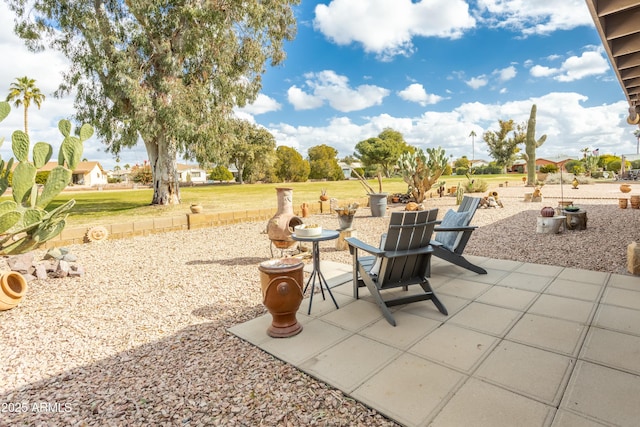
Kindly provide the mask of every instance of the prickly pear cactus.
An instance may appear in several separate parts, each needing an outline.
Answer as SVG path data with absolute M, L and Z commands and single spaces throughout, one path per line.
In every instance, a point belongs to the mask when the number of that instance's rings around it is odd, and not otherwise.
M 536 156 L 536 148 L 539 148 L 546 141 L 546 135 L 544 135 L 537 140 L 535 138 L 535 132 L 537 108 L 535 104 L 531 107 L 530 117 L 528 121 L 527 128 L 525 152 L 523 156 L 527 163 L 527 186 L 534 186 L 536 181 L 536 172 L 535 168 Z
M 456 205 L 460 205 L 463 199 L 464 195 L 464 188 L 461 186 L 463 185 L 458 185 L 456 189 Z
M 421 148 L 413 153 L 405 153 L 398 159 L 398 165 L 403 177 L 403 180 L 408 184 L 409 190 L 417 203 L 422 203 L 426 197 L 426 194 L 438 180 L 442 174 L 446 166 L 447 160 L 444 150 L 440 147 L 436 148 L 427 148 L 425 153 Z
M 64 229 L 68 212 L 75 204 L 75 200 L 71 200 L 50 211 L 44 210 L 49 204 L 71 181 L 73 168 L 75 169 L 82 156 L 83 142 L 93 135 L 93 128 L 86 124 L 81 127 L 77 137 L 71 135 L 72 124 L 66 120 L 60 120 L 58 127 L 64 138 L 59 151 L 58 166 L 53 168 L 43 187 L 35 183 L 37 170 L 44 166 L 52 157 L 52 146 L 44 142 L 35 143 L 32 152 L 32 161 L 29 161 L 30 141 L 28 134 L 17 129 L 12 135 L 12 151 L 18 163 L 13 171 L 12 186 L 12 199 L 0 203 L 0 255 L 25 253 L 36 248 L 56 236 Z M 9 186 L 9 177 L 14 161 L 12 157 L 7 163 L 0 159 L 0 197 Z M 6 102 L 0 102 L 0 122 L 10 113 L 10 105 Z M 1 138 L 0 145 L 5 140 Z

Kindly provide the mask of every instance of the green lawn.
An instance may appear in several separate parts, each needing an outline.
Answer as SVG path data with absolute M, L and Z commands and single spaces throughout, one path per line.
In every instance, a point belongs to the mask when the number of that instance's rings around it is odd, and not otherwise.
M 66 191 L 60 194 L 49 207 L 55 207 L 72 198 L 76 200 L 76 204 L 69 216 L 68 226 L 128 221 L 133 219 L 154 216 L 170 216 L 187 213 L 191 203 L 201 203 L 206 212 L 218 212 L 265 208 L 272 208 L 277 206 L 275 187 L 289 187 L 293 189 L 293 202 L 296 207 L 305 202 L 318 202 L 322 189 L 326 189 L 327 196 L 341 200 L 357 199 L 367 195 L 360 182 L 356 180 L 348 181 L 263 184 L 217 184 L 204 186 L 184 187 L 180 188 L 182 204 L 178 206 L 151 206 L 152 189 L 88 191 Z M 407 191 L 407 186 L 401 178 L 383 179 L 383 191 L 389 193 L 403 193 Z M 521 182 L 522 175 L 485 175 L 477 177 L 490 182 Z M 443 178 L 447 186 L 457 185 L 460 181 L 466 181 L 466 177 L 448 176 Z M 374 189 L 378 189 L 378 183 L 375 179 L 368 182 Z

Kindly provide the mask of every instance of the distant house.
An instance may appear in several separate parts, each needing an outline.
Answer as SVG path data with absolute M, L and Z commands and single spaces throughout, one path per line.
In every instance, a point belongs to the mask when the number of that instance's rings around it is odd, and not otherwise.
M 107 174 L 103 169 L 99 162 L 91 161 L 80 162 L 72 173 L 72 177 L 71 184 L 92 187 L 101 186 L 107 184 Z M 44 172 L 51 171 L 54 167 L 58 166 L 58 162 L 49 162 L 39 169 L 40 172 Z
M 576 158 L 568 157 L 564 157 L 556 160 L 552 160 L 544 158 L 536 158 L 535 164 L 536 172 L 538 172 L 541 166 L 554 165 L 566 172 L 566 168 L 564 168 L 565 163 L 571 160 L 576 160 Z M 508 172 L 519 173 L 527 173 L 527 162 L 523 159 L 517 159 L 513 164 L 508 170 Z
M 349 179 L 351 176 L 353 169 L 359 168 L 363 168 L 360 162 L 354 162 L 350 164 L 347 164 L 343 162 L 338 162 L 338 163 L 341 168 L 343 172 L 344 176 L 345 179 Z
M 177 167 L 179 178 L 178 177 L 180 183 L 186 183 L 201 184 L 207 182 L 207 171 L 203 169 L 196 165 L 177 164 Z

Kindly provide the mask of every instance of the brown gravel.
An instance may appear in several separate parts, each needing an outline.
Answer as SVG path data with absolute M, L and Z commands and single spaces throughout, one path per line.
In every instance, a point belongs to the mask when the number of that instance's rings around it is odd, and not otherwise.
M 352 399 L 228 333 L 227 328 L 265 313 L 260 294 L 258 263 L 271 257 L 264 222 L 70 246 L 87 273 L 78 279 L 51 279 L 32 282 L 25 300 L 16 308 L 0 313 L 0 358 L 5 361 L 0 379 L 0 425 L 129 425 L 248 426 L 265 425 L 390 426 L 395 424 Z M 622 195 L 614 183 L 562 190 L 588 211 L 588 230 L 551 235 L 535 234 L 535 218 L 543 205 L 556 206 L 559 188 L 544 187 L 545 203 L 523 203 L 524 187 L 498 189 L 506 208 L 480 209 L 472 222 L 482 227 L 475 231 L 466 251 L 470 254 L 566 266 L 624 274 L 627 244 L 640 239 L 640 210 L 620 210 L 616 199 Z M 375 245 L 389 218 L 371 218 L 368 209 L 360 209 L 354 223 L 359 238 Z M 336 251 L 333 242 L 322 242 L 322 259 L 350 263 L 349 251 Z M 448 208 L 455 208 L 454 198 L 428 199 L 427 206 L 439 206 L 441 217 Z M 309 219 L 328 228 L 337 227 L 336 215 L 317 215 Z

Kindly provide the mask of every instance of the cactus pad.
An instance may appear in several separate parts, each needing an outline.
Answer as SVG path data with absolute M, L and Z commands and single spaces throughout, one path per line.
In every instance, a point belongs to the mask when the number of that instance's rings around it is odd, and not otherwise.
M 15 130 L 12 135 L 12 148 L 14 155 L 17 160 L 21 162 L 25 162 L 28 160 L 29 148 L 30 143 L 28 135 L 24 132 L 20 130 Z
M 71 128 L 71 123 L 67 120 L 62 119 L 64 120 L 60 120 L 58 124 L 58 128 L 64 137 L 66 137 L 70 136 Z
M 34 145 L 33 152 L 33 160 L 34 166 L 38 169 L 42 168 L 47 162 L 51 159 L 53 151 L 51 145 L 47 143 L 43 142 L 39 142 Z
M 26 162 L 20 162 L 16 167 L 13 174 L 12 187 L 14 201 L 19 204 L 27 203 L 26 198 L 30 195 L 34 183 L 37 170 L 33 164 Z

